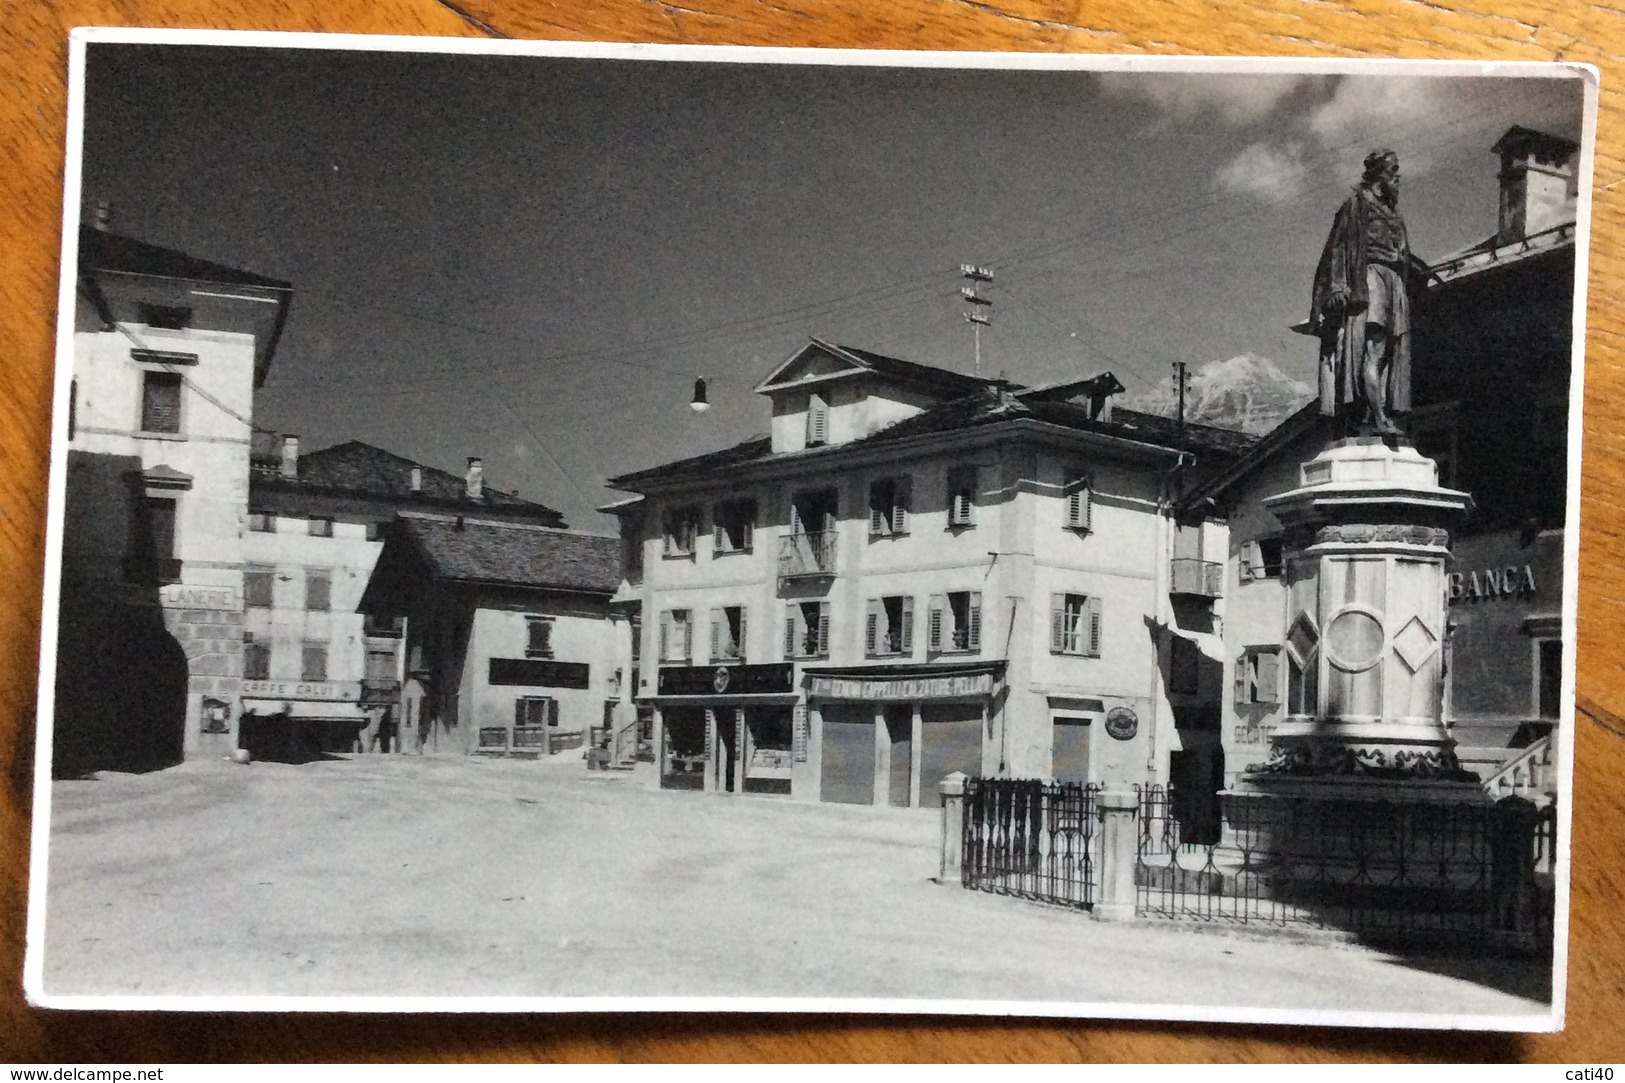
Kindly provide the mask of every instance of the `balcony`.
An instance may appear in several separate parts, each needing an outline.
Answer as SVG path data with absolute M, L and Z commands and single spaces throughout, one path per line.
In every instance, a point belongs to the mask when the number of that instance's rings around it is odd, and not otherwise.
M 1171 595 L 1212 600 L 1222 595 L 1223 564 L 1194 558 L 1175 558 L 1170 561 L 1170 584 L 1169 591 Z
M 837 532 L 832 531 L 791 534 L 782 538 L 779 557 L 779 578 L 788 578 L 830 576 L 835 574 L 835 567 Z

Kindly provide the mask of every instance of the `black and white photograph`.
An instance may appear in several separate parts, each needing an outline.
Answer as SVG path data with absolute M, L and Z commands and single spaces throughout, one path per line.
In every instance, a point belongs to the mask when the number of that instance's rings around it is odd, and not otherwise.
M 26 982 L 32 1003 L 57 1008 L 487 1011 L 785 1010 L 1068 1016 L 1550 1032 L 1564 1023 L 1584 285 L 1596 79 L 1583 65 L 910 53 L 86 30 L 73 43 Z

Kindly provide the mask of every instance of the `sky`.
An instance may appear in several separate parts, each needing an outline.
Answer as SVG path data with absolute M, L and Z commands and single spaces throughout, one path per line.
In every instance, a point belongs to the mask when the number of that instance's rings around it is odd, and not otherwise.
M 1417 255 L 1434 260 L 1494 233 L 1497 210 L 1495 140 L 1513 123 L 1578 139 L 1583 95 L 1578 79 L 903 69 L 96 44 L 88 47 L 82 214 L 106 201 L 115 232 L 291 282 L 295 293 L 285 334 L 255 405 L 256 426 L 299 435 L 306 450 L 356 438 L 461 474 L 467 456 L 482 456 L 488 483 L 558 508 L 575 528 L 612 532 L 606 477 L 730 445 L 767 430 L 769 403 L 751 389 L 812 337 L 971 373 L 975 350 L 958 295 L 961 263 L 991 267 L 992 328 L 982 333 L 982 373 L 1030 384 L 1112 370 L 1135 396 L 1168 377 L 1172 366 L 1258 353 L 1302 380 L 1313 375 L 1314 342 L 1287 329 L 1306 317 L 1310 281 L 1334 211 L 1356 181 L 1366 152 L 1391 147 L 1402 157 L 1402 207 Z M 706 377 L 712 410 L 698 415 L 687 407 L 694 378 Z

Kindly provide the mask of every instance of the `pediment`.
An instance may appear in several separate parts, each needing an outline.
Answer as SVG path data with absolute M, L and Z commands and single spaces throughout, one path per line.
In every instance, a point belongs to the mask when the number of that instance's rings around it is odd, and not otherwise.
M 756 393 L 767 393 L 795 386 L 851 377 L 865 374 L 871 371 L 869 367 L 839 349 L 814 340 L 800 349 L 755 387 Z

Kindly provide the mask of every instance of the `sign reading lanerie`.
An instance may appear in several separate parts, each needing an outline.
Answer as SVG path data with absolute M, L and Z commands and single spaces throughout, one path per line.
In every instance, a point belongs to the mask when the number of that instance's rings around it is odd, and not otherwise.
M 271 680 L 245 680 L 242 685 L 242 697 L 302 701 L 358 701 L 362 685 L 357 681 L 312 682 Z
M 993 679 L 991 672 L 934 676 L 882 678 L 853 678 L 812 675 L 809 695 L 814 697 L 845 700 L 900 701 L 943 699 L 960 699 L 992 695 Z
M 160 604 L 164 608 L 178 608 L 210 610 L 239 611 L 243 608 L 236 588 L 229 586 L 199 586 L 172 582 L 161 587 L 159 593 Z
M 658 672 L 657 694 L 665 696 L 698 696 L 764 694 L 785 694 L 793 692 L 793 666 L 788 663 L 737 665 L 708 667 L 692 666 L 661 667 Z
M 495 686 L 518 686 L 586 689 L 590 687 L 590 664 L 533 659 L 511 659 L 493 658 L 489 660 L 488 683 Z

